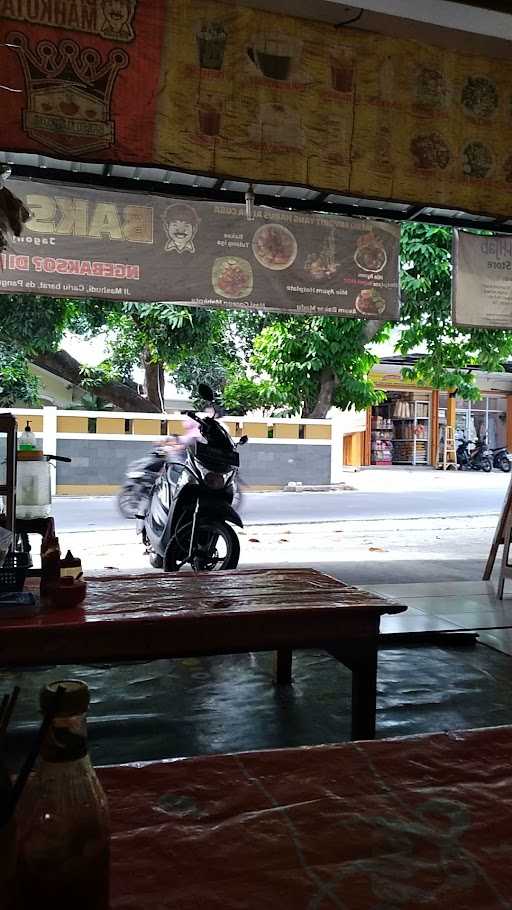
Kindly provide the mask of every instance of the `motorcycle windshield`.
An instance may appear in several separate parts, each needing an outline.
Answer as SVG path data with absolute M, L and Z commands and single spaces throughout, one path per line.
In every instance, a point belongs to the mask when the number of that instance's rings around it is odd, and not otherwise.
M 204 424 L 203 435 L 207 440 L 211 448 L 228 453 L 233 451 L 233 443 L 229 434 L 224 427 L 212 418 L 206 418 Z
M 196 456 L 203 466 L 215 472 L 223 473 L 230 468 L 239 466 L 239 456 L 231 444 L 229 451 L 224 448 L 219 448 L 211 444 L 196 443 Z

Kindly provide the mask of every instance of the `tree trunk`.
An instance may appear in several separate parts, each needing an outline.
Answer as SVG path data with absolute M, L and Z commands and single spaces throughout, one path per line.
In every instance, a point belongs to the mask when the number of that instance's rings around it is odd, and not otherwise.
M 149 352 L 145 351 L 143 357 L 143 362 L 145 377 L 145 391 L 147 399 L 162 413 L 165 409 L 164 391 L 165 385 L 165 376 L 163 367 L 160 363 L 151 361 Z
M 103 382 L 89 387 L 91 392 L 103 399 L 108 401 L 124 411 L 145 412 L 160 412 L 160 407 L 155 405 L 146 398 L 139 395 L 135 390 L 126 384 L 118 382 Z M 66 352 L 62 350 L 52 353 L 42 354 L 32 359 L 33 363 L 42 368 L 61 377 L 71 384 L 78 386 L 82 385 L 81 365 L 78 361 Z
M 308 417 L 312 419 L 325 419 L 332 406 L 336 386 L 338 382 L 336 374 L 330 367 L 325 367 L 320 374 L 320 390 L 315 404 L 312 408 L 309 402 L 306 402 L 303 411 L 303 417 Z M 375 320 L 369 320 L 365 322 L 363 333 L 363 345 L 368 344 L 377 334 L 385 323 L 383 321 Z
M 334 391 L 337 383 L 337 379 L 335 373 L 330 367 L 325 367 L 320 374 L 320 388 L 317 400 L 313 408 L 310 413 L 303 415 L 315 419 L 325 419 L 333 403 Z

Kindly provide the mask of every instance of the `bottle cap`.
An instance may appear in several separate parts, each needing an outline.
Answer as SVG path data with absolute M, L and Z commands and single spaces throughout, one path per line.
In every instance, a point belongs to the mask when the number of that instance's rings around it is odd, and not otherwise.
M 77 680 L 59 680 L 44 686 L 41 691 L 40 696 L 40 702 L 41 710 L 45 713 L 49 711 L 55 711 L 57 696 L 57 690 L 60 686 L 64 690 L 61 694 L 58 703 L 57 716 L 72 716 L 86 713 L 90 702 L 90 698 L 88 686 L 84 682 Z

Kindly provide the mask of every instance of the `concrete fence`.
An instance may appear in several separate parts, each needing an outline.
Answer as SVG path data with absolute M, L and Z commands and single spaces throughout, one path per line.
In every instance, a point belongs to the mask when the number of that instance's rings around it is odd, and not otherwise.
M 171 434 L 183 432 L 183 418 L 178 414 L 146 414 L 123 412 L 61 411 L 52 406 L 41 409 L 13 409 L 20 433 L 28 420 L 45 453 L 71 457 L 71 464 L 58 463 L 53 475 L 54 493 L 72 495 L 92 495 L 111 494 L 118 490 L 129 464 L 147 453 L 151 445 Z M 355 440 L 355 449 L 361 448 L 358 440 L 365 427 L 365 415 L 348 412 L 330 420 L 288 419 L 272 419 L 248 417 L 228 417 L 221 420 L 235 440 L 246 434 L 250 442 L 240 450 L 240 474 L 243 481 L 254 489 L 277 489 L 294 482 L 309 485 L 323 485 L 339 482 L 350 446 L 346 443 Z

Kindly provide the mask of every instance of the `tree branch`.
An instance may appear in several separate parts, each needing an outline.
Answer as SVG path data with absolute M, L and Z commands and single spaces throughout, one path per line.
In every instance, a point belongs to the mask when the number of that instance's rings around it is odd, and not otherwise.
M 119 382 L 105 382 L 89 386 L 90 390 L 99 397 L 110 402 L 122 410 L 126 411 L 159 413 L 160 409 L 147 399 L 139 395 L 136 391 L 126 384 Z M 58 351 L 41 354 L 31 360 L 34 364 L 57 375 L 74 385 L 79 386 L 84 382 L 81 373 L 82 365 L 63 349 Z
M 363 333 L 363 343 L 366 344 L 371 342 L 385 324 L 383 321 L 377 320 L 369 320 L 365 322 Z

